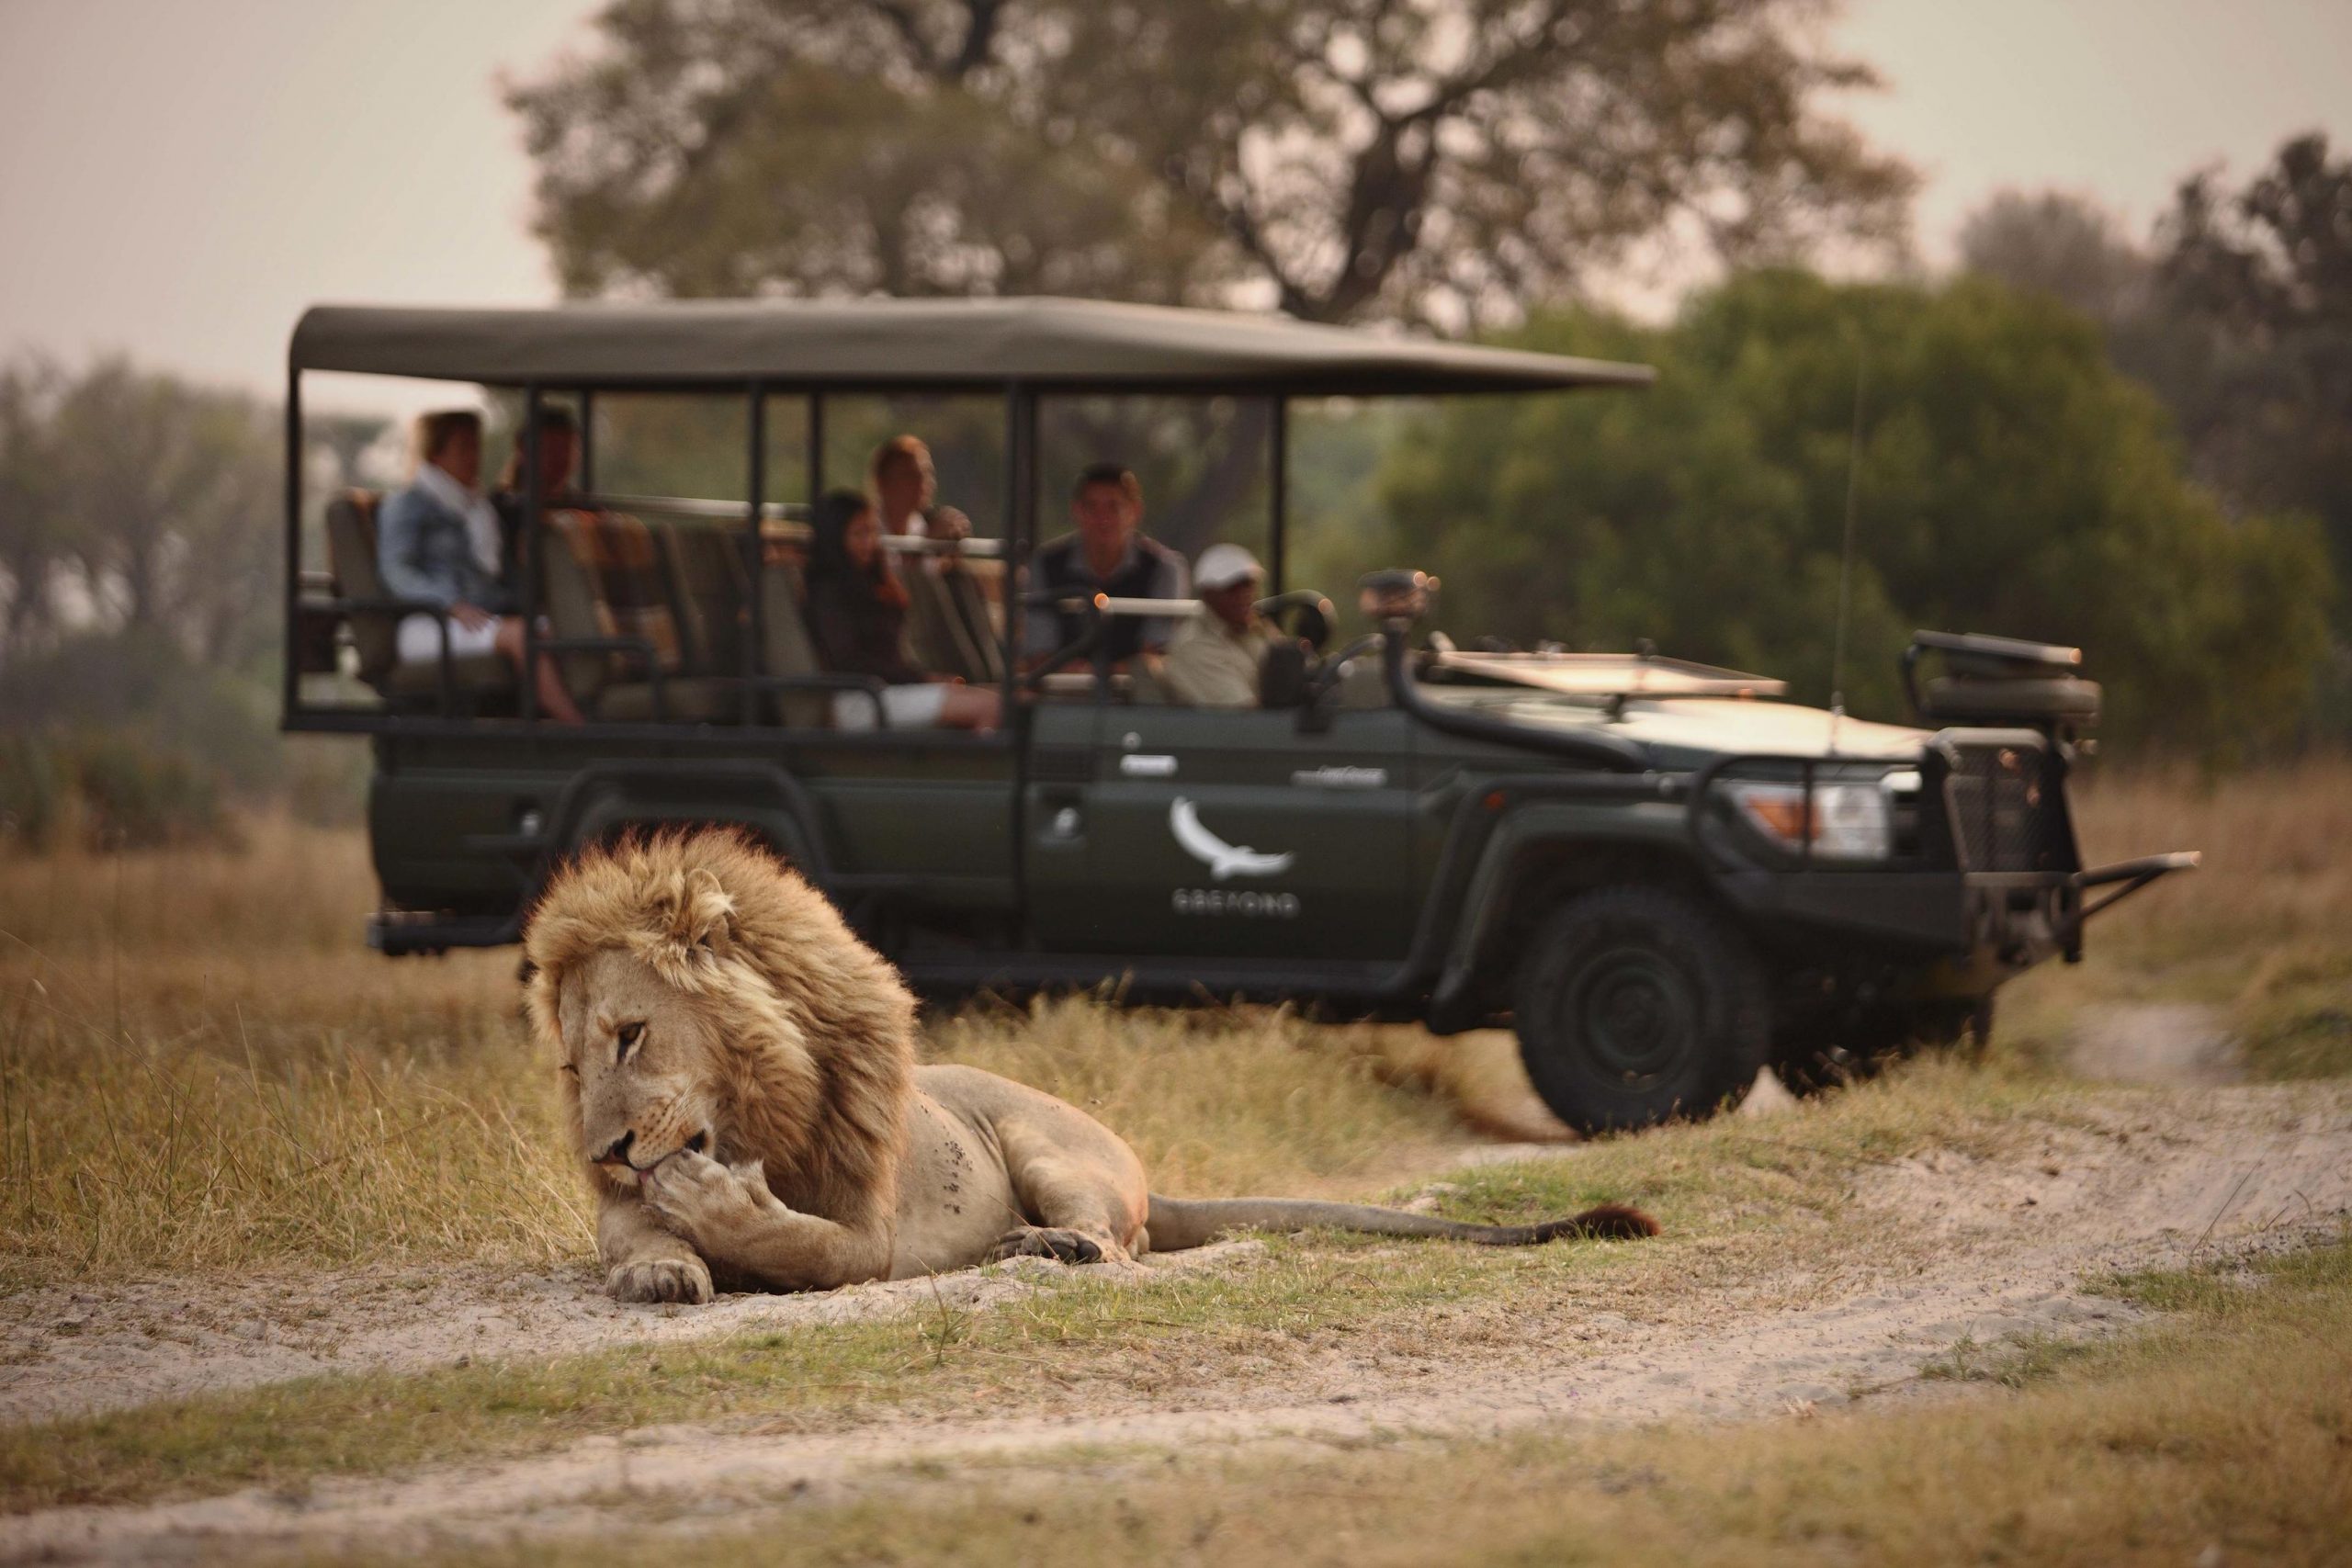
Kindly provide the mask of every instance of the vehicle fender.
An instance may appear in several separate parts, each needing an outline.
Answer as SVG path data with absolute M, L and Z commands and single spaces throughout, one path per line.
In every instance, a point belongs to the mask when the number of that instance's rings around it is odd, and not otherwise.
M 629 826 L 678 823 L 739 826 L 752 832 L 821 888 L 830 884 L 831 873 L 815 803 L 797 779 L 773 764 L 697 761 L 677 769 L 639 764 L 584 770 L 569 783 L 550 815 L 549 864 Z
M 1525 877 L 1558 865 L 1558 852 L 1590 852 L 1598 871 L 1609 859 L 1631 856 L 1638 862 L 1670 864 L 1702 879 L 1701 859 L 1689 836 L 1687 808 L 1677 800 L 1630 802 L 1532 801 L 1510 808 L 1489 834 L 1454 914 L 1453 931 L 1432 989 L 1431 1028 L 1473 1027 L 1476 1023 L 1453 1018 L 1469 1000 L 1475 978 L 1503 941 L 1513 899 Z

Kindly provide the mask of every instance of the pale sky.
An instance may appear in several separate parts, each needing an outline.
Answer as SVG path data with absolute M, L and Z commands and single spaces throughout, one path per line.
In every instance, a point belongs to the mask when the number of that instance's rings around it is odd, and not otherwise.
M 526 226 L 530 168 L 494 85 L 501 71 L 530 75 L 584 38 L 592 0 L 0 0 L 0 355 L 34 347 L 72 359 L 119 347 L 153 365 L 270 393 L 279 388 L 285 341 L 301 308 L 314 301 L 526 303 L 552 299 L 554 284 Z M 1877 143 L 1914 161 L 1928 177 L 1916 212 L 1923 254 L 1945 260 L 1961 217 L 2001 186 L 2059 186 L 2095 197 L 2143 230 L 2186 171 L 2218 159 L 2243 175 L 2290 133 L 2317 126 L 2352 151 L 2352 0 L 1850 0 L 1832 39 L 1882 70 L 1888 88 L 1846 108 Z

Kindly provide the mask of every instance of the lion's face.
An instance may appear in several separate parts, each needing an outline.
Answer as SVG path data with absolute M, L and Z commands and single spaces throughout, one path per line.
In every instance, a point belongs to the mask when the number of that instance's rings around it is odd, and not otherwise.
M 621 1183 L 635 1185 L 652 1166 L 684 1148 L 718 1156 L 722 1137 L 721 1052 L 715 1018 L 699 998 L 667 983 L 647 963 L 624 950 L 605 949 L 591 955 L 564 976 L 556 1010 L 561 1040 L 562 1069 L 575 1080 L 583 1154 Z

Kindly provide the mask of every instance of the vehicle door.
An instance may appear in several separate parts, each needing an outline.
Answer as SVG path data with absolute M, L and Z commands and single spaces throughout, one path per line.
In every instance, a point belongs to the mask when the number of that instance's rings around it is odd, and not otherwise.
M 1411 726 L 1403 714 L 1389 709 L 1340 710 L 1323 733 L 1302 732 L 1297 711 L 1207 710 L 1159 705 L 1107 705 L 1101 708 L 1089 775 L 1079 795 L 1088 890 L 1084 918 L 1067 920 L 1057 934 L 1073 951 L 1229 957 L 1395 959 L 1407 953 L 1417 914 L 1408 851 Z

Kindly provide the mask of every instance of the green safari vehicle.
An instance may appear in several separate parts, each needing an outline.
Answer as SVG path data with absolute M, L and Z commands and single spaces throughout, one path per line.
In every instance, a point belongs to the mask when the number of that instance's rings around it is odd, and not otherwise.
M 1101 987 L 1131 1002 L 1286 1000 L 1330 1016 L 1419 1022 L 1440 1033 L 1510 1026 L 1545 1102 L 1578 1129 L 1632 1128 L 1736 1103 L 1768 1064 L 1800 1091 L 1861 1073 L 1894 1053 L 1984 1032 L 1999 986 L 2045 958 L 2080 959 L 2089 917 L 2196 859 L 2188 853 L 2085 867 L 2068 807 L 2068 778 L 2098 697 L 2071 648 L 1922 632 L 1905 659 L 1919 728 L 1867 723 L 1782 700 L 1780 682 L 1657 656 L 1459 649 L 1420 626 L 1432 584 L 1412 570 L 1377 572 L 1362 585 L 1369 634 L 1335 647 L 1329 602 L 1283 579 L 1289 412 L 1295 400 L 1549 392 L 1645 384 L 1645 367 L 1383 336 L 1239 314 L 1041 300 L 608 304 L 535 310 L 311 309 L 292 336 L 288 398 L 286 728 L 367 735 L 375 753 L 368 824 L 383 902 L 368 939 L 392 955 L 511 942 L 550 870 L 582 847 L 659 825 L 737 824 L 801 871 L 930 998 Z M 1123 615 L 1199 614 L 1187 601 L 1058 600 L 1027 587 L 1042 497 L 1068 481 L 1040 458 L 1041 417 L 1133 398 L 1254 400 L 1266 415 L 1268 612 L 1292 637 L 1257 709 L 1200 711 L 1166 702 L 1148 667 L 1112 668 L 1102 632 Z M 959 544 L 890 540 L 933 556 L 907 572 L 914 638 L 929 667 L 1001 689 L 1003 724 L 992 733 L 834 726 L 837 696 L 875 683 L 818 667 L 801 613 L 796 553 L 807 504 L 770 498 L 772 468 L 812 500 L 824 490 L 829 413 L 878 396 L 1001 403 L 995 525 Z M 396 623 L 447 611 L 389 595 L 376 569 L 372 496 L 305 481 L 304 380 L 349 374 L 467 382 L 486 389 L 522 434 L 516 561 L 529 655 L 554 658 L 587 723 L 559 725 L 497 660 L 398 660 Z M 719 499 L 600 491 L 596 474 L 626 400 L 735 411 L 743 494 Z M 537 451 L 550 407 L 579 428 L 578 489 L 546 494 Z M 1071 615 L 1085 630 L 1037 659 L 1029 621 Z

